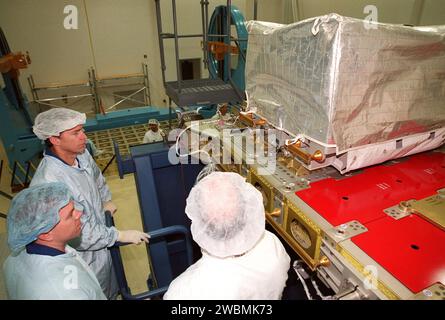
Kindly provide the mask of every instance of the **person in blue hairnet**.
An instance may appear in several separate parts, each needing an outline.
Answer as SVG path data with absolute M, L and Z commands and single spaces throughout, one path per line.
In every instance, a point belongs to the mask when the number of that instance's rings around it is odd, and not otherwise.
M 261 193 L 237 173 L 225 172 L 213 172 L 201 180 L 192 188 L 186 202 L 185 212 L 191 220 L 191 232 L 194 240 L 201 248 L 202 258 L 173 280 L 164 296 L 165 300 L 199 300 L 203 299 L 218 300 L 259 300 L 280 299 L 288 276 L 288 270 L 290 266 L 290 259 L 283 245 L 275 235 L 265 230 L 265 215 Z
M 33 128 L 34 132 L 39 139 L 45 141 L 46 147 L 43 158 L 40 163 L 31 182 L 31 186 L 43 183 L 60 181 L 65 183 L 69 188 L 75 201 L 81 204 L 84 209 L 82 217 L 82 233 L 79 242 L 72 245 L 93 270 L 107 298 L 114 299 L 118 293 L 118 284 L 112 266 L 111 256 L 107 248 L 114 245 L 116 241 L 138 244 L 148 241 L 148 234 L 135 230 L 118 230 L 114 227 L 106 227 L 104 212 L 108 210 L 113 214 L 117 209 L 111 200 L 111 194 L 104 178 L 100 170 L 86 148 L 87 138 L 83 129 L 86 118 L 85 114 L 65 108 L 54 108 L 37 115 Z
M 7 292 L 10 299 L 61 299 L 68 300 L 75 299 L 102 300 L 106 299 L 94 273 L 74 249 L 67 245 L 68 241 L 80 236 L 81 230 L 81 224 L 82 206 L 74 201 L 68 188 L 65 184 L 59 182 L 36 185 L 24 190 L 17 194 L 12 201 L 7 218 L 8 238 L 8 244 L 12 253 L 6 260 L 4 264 L 4 270 Z

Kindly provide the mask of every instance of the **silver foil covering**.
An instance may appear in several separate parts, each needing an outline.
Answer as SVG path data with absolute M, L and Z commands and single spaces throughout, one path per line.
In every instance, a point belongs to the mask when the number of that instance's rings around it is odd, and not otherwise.
M 296 135 L 303 134 L 322 144 L 336 145 L 337 155 L 359 147 L 409 136 L 445 127 L 445 26 L 420 27 L 416 28 L 389 24 L 372 24 L 362 20 L 330 14 L 287 25 L 256 21 L 248 21 L 247 26 L 249 35 L 246 70 L 246 89 L 251 106 L 256 107 L 256 112 L 275 125 Z

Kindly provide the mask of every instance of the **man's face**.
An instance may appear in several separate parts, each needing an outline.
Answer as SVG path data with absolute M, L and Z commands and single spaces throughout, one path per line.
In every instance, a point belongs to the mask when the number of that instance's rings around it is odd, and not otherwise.
M 50 232 L 52 233 L 53 237 L 60 241 L 65 242 L 80 236 L 81 232 L 81 227 L 82 225 L 80 219 L 82 212 L 75 209 L 73 201 L 70 201 L 68 204 L 59 210 L 60 221 L 56 225 Z
M 87 138 L 84 132 L 83 125 L 79 125 L 73 128 L 62 132 L 59 137 L 54 137 L 57 143 L 52 143 L 58 145 L 58 147 L 64 151 L 77 154 L 81 154 L 85 151 Z
M 158 125 L 156 124 L 149 124 L 149 129 L 154 132 L 157 132 L 158 130 Z

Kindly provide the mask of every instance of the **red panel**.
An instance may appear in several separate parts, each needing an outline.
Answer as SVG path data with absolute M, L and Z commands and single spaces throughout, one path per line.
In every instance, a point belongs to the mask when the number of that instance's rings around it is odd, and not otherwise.
M 310 188 L 295 193 L 305 202 L 334 226 L 353 220 L 357 220 L 364 224 L 379 218 L 385 217 L 383 210 L 408 199 L 421 199 L 436 193 L 437 190 L 445 187 L 445 153 L 430 153 L 415 155 L 402 162 L 390 165 L 380 165 L 365 169 L 362 173 L 339 180 L 327 179 L 312 183 Z
M 384 218 L 371 222 L 366 225 L 368 232 L 353 237 L 352 241 L 373 259 L 413 292 L 417 293 L 437 282 L 445 283 L 445 232 L 419 217 L 415 215 L 412 215 L 399 220 L 395 220 L 388 216 Z

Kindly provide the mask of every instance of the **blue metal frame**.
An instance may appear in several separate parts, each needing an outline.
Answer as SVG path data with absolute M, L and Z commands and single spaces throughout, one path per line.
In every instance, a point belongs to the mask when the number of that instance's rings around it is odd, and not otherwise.
M 129 243 L 122 243 L 116 242 L 113 246 L 109 248 L 115 273 L 118 281 L 119 289 L 123 299 L 130 300 L 136 300 L 145 299 L 161 295 L 167 291 L 168 285 L 134 295 L 132 294 L 125 277 L 125 272 L 119 248 L 121 246 L 127 245 Z M 190 265 L 193 263 L 193 251 L 191 235 L 189 230 L 183 226 L 176 225 L 149 232 L 150 238 L 149 247 L 152 247 L 159 239 L 178 234 L 182 236 L 185 241 L 187 258 L 187 264 Z M 114 221 L 110 212 L 106 210 L 105 217 L 106 225 L 109 227 L 114 226 Z
M 168 120 L 169 116 L 168 108 L 150 107 L 143 107 L 127 109 L 116 111 L 110 112 L 104 115 L 100 114 L 96 114 L 95 119 L 88 119 L 84 127 L 86 132 L 110 129 L 114 128 L 127 126 L 147 123 L 149 119 L 154 118 L 159 121 Z
M 36 166 L 43 152 L 44 144 L 32 133 L 32 128 L 28 120 L 29 114 L 28 110 L 24 111 L 19 109 L 16 105 L 12 104 L 8 98 L 8 86 L 4 90 L 0 90 L 0 108 L 2 115 L 0 118 L 0 135 L 7 155 L 10 168 L 13 168 L 15 162 L 18 162 L 22 167 L 26 168 L 28 161 L 32 161 Z M 85 131 L 89 132 L 139 124 L 147 123 L 149 119 L 154 118 L 160 121 L 167 120 L 169 116 L 167 108 L 147 107 L 142 107 L 111 112 L 105 115 L 97 114 L 95 119 L 88 119 L 84 127 Z M 16 171 L 17 176 L 23 181 L 25 176 L 22 171 Z M 25 98 L 26 109 L 28 109 L 28 104 Z
M 190 221 L 184 213 L 187 196 L 203 166 L 202 164 L 171 164 L 168 157 L 170 146 L 162 142 L 157 143 L 143 144 L 130 147 L 130 158 L 122 159 L 117 144 L 114 144 L 120 177 L 127 173 L 134 173 L 143 226 L 144 230 L 148 232 L 175 225 L 181 225 L 188 229 L 190 228 Z M 151 244 L 149 253 L 158 288 L 168 285 L 174 278 L 185 270 L 189 264 L 186 255 L 187 250 L 183 242 L 176 239 L 170 241 L 161 241 Z M 199 256 L 199 248 L 195 253 Z
M 0 123 L 0 133 L 2 142 L 8 159 L 9 167 L 12 169 L 16 160 L 22 167 L 27 168 L 27 162 L 35 158 L 39 154 L 40 154 L 43 148 L 42 142 L 34 135 L 28 121 L 28 111 L 19 110 L 17 106 L 12 104 L 8 98 L 8 86 L 4 90 L 0 90 L 0 108 L 1 112 Z M 20 171 L 15 172 L 19 178 L 23 181 L 25 180 L 25 174 Z

